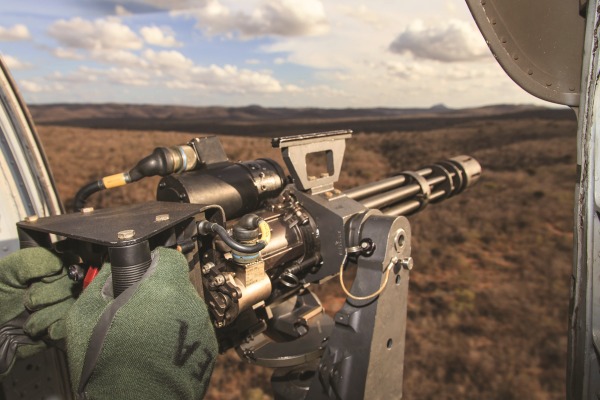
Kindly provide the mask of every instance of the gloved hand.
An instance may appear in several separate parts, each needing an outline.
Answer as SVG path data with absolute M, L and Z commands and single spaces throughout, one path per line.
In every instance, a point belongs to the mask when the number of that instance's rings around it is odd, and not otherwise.
M 59 340 L 64 338 L 66 334 L 64 320 L 67 311 L 74 302 L 75 288 L 74 284 L 68 277 L 60 259 L 48 250 L 43 248 L 28 248 L 16 252 L 0 260 L 0 378 L 9 373 L 16 359 L 32 355 L 46 348 L 47 344 L 43 339 Z
M 116 398 L 139 399 L 199 399 L 204 396 L 218 352 L 217 342 L 206 306 L 188 279 L 188 265 L 184 257 L 175 250 L 160 248 L 152 252 L 152 263 L 140 282 L 127 289 L 114 300 L 112 294 L 111 266 L 106 263 L 69 312 L 67 318 L 67 349 L 71 378 L 74 390 L 80 397 L 88 399 L 109 399 Z

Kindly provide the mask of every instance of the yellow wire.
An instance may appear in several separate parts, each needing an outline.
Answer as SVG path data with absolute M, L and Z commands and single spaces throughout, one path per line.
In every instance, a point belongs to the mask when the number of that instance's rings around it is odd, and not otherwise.
M 348 297 L 355 300 L 368 300 L 373 298 L 377 296 L 382 293 L 386 286 L 388 281 L 390 272 L 395 263 L 391 261 L 386 268 L 385 273 L 385 277 L 383 282 L 379 289 L 373 293 L 367 296 L 356 296 L 350 293 L 346 287 L 343 281 L 343 273 L 344 267 L 346 263 L 347 257 L 347 252 L 342 263 L 341 263 L 339 276 L 341 288 Z
M 271 237 L 271 232 L 269 224 L 266 221 L 262 220 L 259 224 L 259 227 L 261 235 L 261 240 L 265 242 L 265 244 L 269 244 Z

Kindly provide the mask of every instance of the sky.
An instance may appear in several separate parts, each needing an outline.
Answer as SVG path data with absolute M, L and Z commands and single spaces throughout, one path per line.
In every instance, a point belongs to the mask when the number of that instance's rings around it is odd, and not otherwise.
M 440 103 L 452 108 L 500 104 L 550 104 L 529 95 L 508 78 L 490 53 L 463 0 L 369 0 L 195 0 L 48 0 L 7 1 L 0 2 L 0 55 L 8 65 L 28 103 L 115 103 L 243 106 L 253 104 L 274 107 L 325 107 L 329 108 L 396 107 L 429 107 Z

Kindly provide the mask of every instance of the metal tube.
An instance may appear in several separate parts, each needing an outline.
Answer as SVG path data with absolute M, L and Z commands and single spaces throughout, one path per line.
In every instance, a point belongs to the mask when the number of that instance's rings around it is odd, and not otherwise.
M 398 216 L 402 215 L 405 216 L 419 209 L 422 203 L 418 200 L 410 200 L 405 202 L 389 208 L 382 210 L 383 214 L 393 216 Z M 446 191 L 440 190 L 439 191 L 433 192 L 430 196 L 430 201 L 436 200 L 444 195 Z
M 421 189 L 418 184 L 413 184 L 397 189 L 379 194 L 365 199 L 359 200 L 359 202 L 368 208 L 380 208 L 386 206 L 388 206 L 415 195 L 419 193 Z
M 429 203 L 443 200 L 461 192 L 478 180 L 481 174 L 481 167 L 478 162 L 471 157 L 463 155 L 446 160 L 421 169 L 415 172 L 406 171 L 400 175 L 358 187 L 345 192 L 347 196 L 357 201 L 369 209 L 380 209 L 383 213 L 391 215 L 403 215 L 423 209 Z
M 385 192 L 405 184 L 406 178 L 404 175 L 393 176 L 379 181 L 373 182 L 345 191 L 346 196 L 352 199 L 357 200 L 365 198 L 380 193 Z M 425 168 L 420 170 L 416 171 L 419 175 L 426 177 L 432 173 L 432 168 Z
M 412 184 L 397 189 L 381 193 L 374 196 L 358 200 L 362 204 L 366 207 L 371 208 L 381 208 L 386 206 L 390 206 L 400 201 L 408 198 L 417 194 L 421 191 L 421 187 L 417 184 Z M 433 191 L 434 186 L 443 182 L 446 178 L 443 176 L 438 176 L 426 180 L 427 182 Z M 455 174 L 451 173 L 452 177 Z

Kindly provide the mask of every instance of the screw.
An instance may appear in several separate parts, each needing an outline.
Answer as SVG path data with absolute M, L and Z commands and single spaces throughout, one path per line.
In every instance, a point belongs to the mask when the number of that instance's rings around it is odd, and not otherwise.
M 77 264 L 72 264 L 74 265 L 69 266 L 67 276 L 68 274 L 69 280 L 70 279 L 76 282 L 79 282 L 83 280 L 85 276 L 85 272 L 81 266 Z
M 81 209 L 81 213 L 85 214 L 92 213 L 94 211 L 94 207 L 86 207 Z
M 117 238 L 120 240 L 125 240 L 133 238 L 135 235 L 135 231 L 132 229 L 127 229 L 129 230 L 124 230 L 117 233 Z
M 169 214 L 160 214 L 155 217 L 155 222 L 157 222 L 168 221 L 170 218 Z
M 35 223 L 40 218 L 36 215 L 33 215 L 25 217 L 25 222 Z
M 207 274 L 214 266 L 215 268 L 215 264 L 211 262 L 208 262 L 202 266 L 202 272 L 203 274 Z
M 413 261 L 412 257 L 408 257 L 408 258 L 403 259 L 400 261 L 400 265 L 404 268 L 410 271 L 411 270 L 413 269 Z

